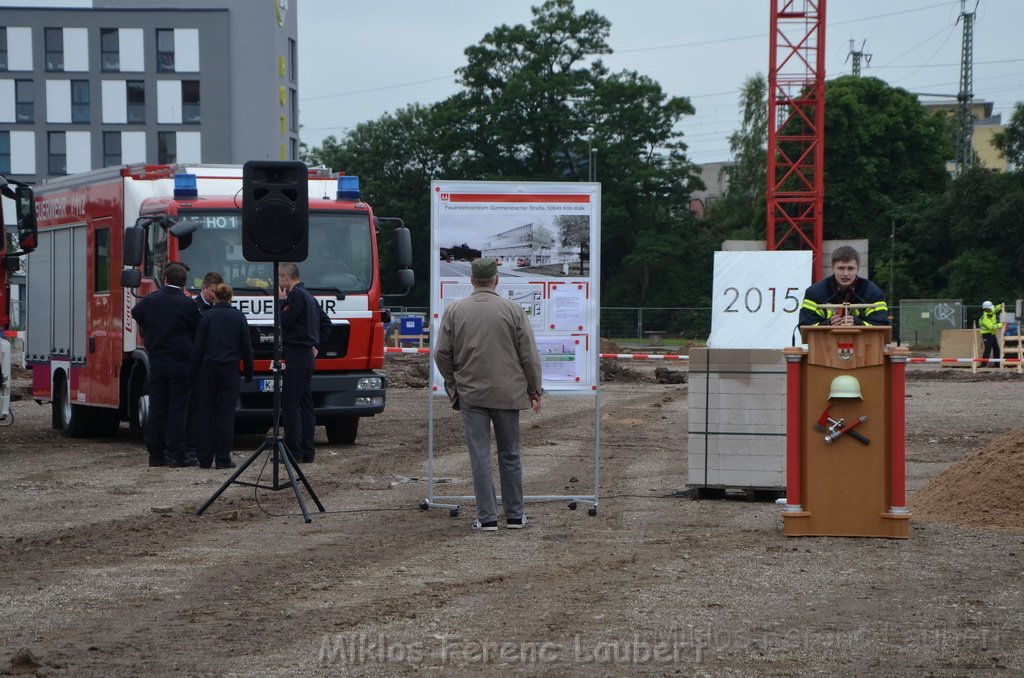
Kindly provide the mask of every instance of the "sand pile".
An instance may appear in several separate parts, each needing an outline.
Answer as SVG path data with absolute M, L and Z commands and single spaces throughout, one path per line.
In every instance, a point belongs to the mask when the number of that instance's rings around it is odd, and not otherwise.
M 910 507 L 915 520 L 1012 532 L 1024 532 L 1024 429 L 1019 429 L 997 438 L 947 469 L 929 482 L 912 496 Z

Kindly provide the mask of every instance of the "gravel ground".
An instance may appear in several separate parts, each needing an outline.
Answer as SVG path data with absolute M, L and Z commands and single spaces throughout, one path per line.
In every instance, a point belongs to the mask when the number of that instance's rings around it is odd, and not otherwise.
M 698 502 L 683 495 L 686 487 L 687 386 L 654 382 L 654 364 L 635 364 L 632 376 L 603 385 L 600 403 L 600 502 L 596 516 L 561 501 L 528 504 L 529 528 L 486 535 L 471 531 L 472 506 L 453 517 L 441 509 L 424 510 L 429 401 L 423 386 L 392 389 L 386 413 L 363 423 L 356 446 L 331 446 L 319 431 L 317 463 L 304 468 L 327 511 L 304 524 L 294 494 L 232 485 L 201 518 L 192 514 L 227 478 L 226 471 L 148 468 L 141 442 L 125 430 L 114 440 L 67 440 L 49 428 L 50 410 L 25 399 L 15 403 L 16 426 L 1 431 L 0 469 L 0 672 L 58 676 L 218 675 L 287 676 L 505 673 L 531 675 L 1020 675 L 1024 670 L 1024 529 L 1004 531 L 923 522 L 914 516 L 909 540 L 784 537 L 779 506 L 737 499 Z M 907 391 L 908 492 L 918 488 L 1020 420 L 1024 378 L 911 365 Z M 523 413 L 523 442 L 527 494 L 593 495 L 594 401 L 588 397 L 551 398 L 542 414 Z M 457 414 L 440 405 L 434 409 L 435 497 L 472 493 Z M 388 356 L 388 369 L 399 383 L 415 382 L 425 371 L 425 358 Z M 263 440 L 252 436 L 237 438 L 235 460 L 245 459 Z

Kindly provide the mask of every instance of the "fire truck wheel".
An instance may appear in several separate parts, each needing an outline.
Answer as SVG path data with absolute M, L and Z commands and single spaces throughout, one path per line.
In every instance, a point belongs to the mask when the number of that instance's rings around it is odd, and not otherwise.
M 130 430 L 134 433 L 144 433 L 148 417 L 148 400 L 147 377 L 144 370 L 137 370 L 133 373 L 128 402 L 129 406 L 129 414 L 128 418 Z
M 89 430 L 85 415 L 86 411 L 85 407 L 73 404 L 71 400 L 69 382 L 63 372 L 57 372 L 54 383 L 54 392 L 55 396 L 52 404 L 55 414 L 55 418 L 60 424 L 60 428 L 67 437 L 82 437 L 88 434 Z
M 336 444 L 349 445 L 354 444 L 358 433 L 359 417 L 350 417 L 339 417 L 333 420 L 329 421 L 325 424 L 328 440 L 332 444 Z

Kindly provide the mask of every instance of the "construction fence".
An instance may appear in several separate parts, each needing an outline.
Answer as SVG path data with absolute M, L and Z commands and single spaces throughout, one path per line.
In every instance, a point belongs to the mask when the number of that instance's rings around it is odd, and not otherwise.
M 604 338 L 647 344 L 665 340 L 704 341 L 710 334 L 713 310 L 709 307 L 601 307 L 600 334 Z M 980 305 L 965 305 L 959 300 L 941 300 L 903 300 L 900 305 L 890 306 L 890 314 L 894 324 L 894 339 L 906 345 L 925 348 L 939 347 L 942 329 L 970 329 L 982 312 Z M 429 332 L 429 309 L 421 307 L 391 307 L 392 323 L 400 323 L 402 318 L 409 317 L 421 318 L 425 331 Z M 1006 310 L 1013 312 L 1014 306 L 1009 302 Z M 1017 332 L 1014 317 L 1012 331 Z

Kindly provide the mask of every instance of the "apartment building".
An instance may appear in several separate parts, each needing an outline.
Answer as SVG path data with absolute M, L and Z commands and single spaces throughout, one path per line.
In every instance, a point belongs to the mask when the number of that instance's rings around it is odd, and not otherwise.
M 0 0 L 0 172 L 24 181 L 37 182 L 43 178 L 125 163 L 241 163 L 253 159 L 299 159 L 296 0 L 174 0 Z
M 971 142 L 979 164 L 984 167 L 1001 171 L 1007 171 L 1008 165 L 1007 160 L 993 144 L 993 136 L 997 133 L 1005 130 L 1006 126 L 1002 123 L 1000 114 L 993 114 L 994 103 L 983 100 L 973 100 L 970 107 L 971 113 L 974 117 L 973 132 Z M 959 104 L 954 100 L 936 101 L 922 102 L 923 107 L 931 111 L 940 111 L 955 119 L 959 112 Z M 956 171 L 956 165 L 952 158 L 947 164 L 947 170 L 952 174 Z

